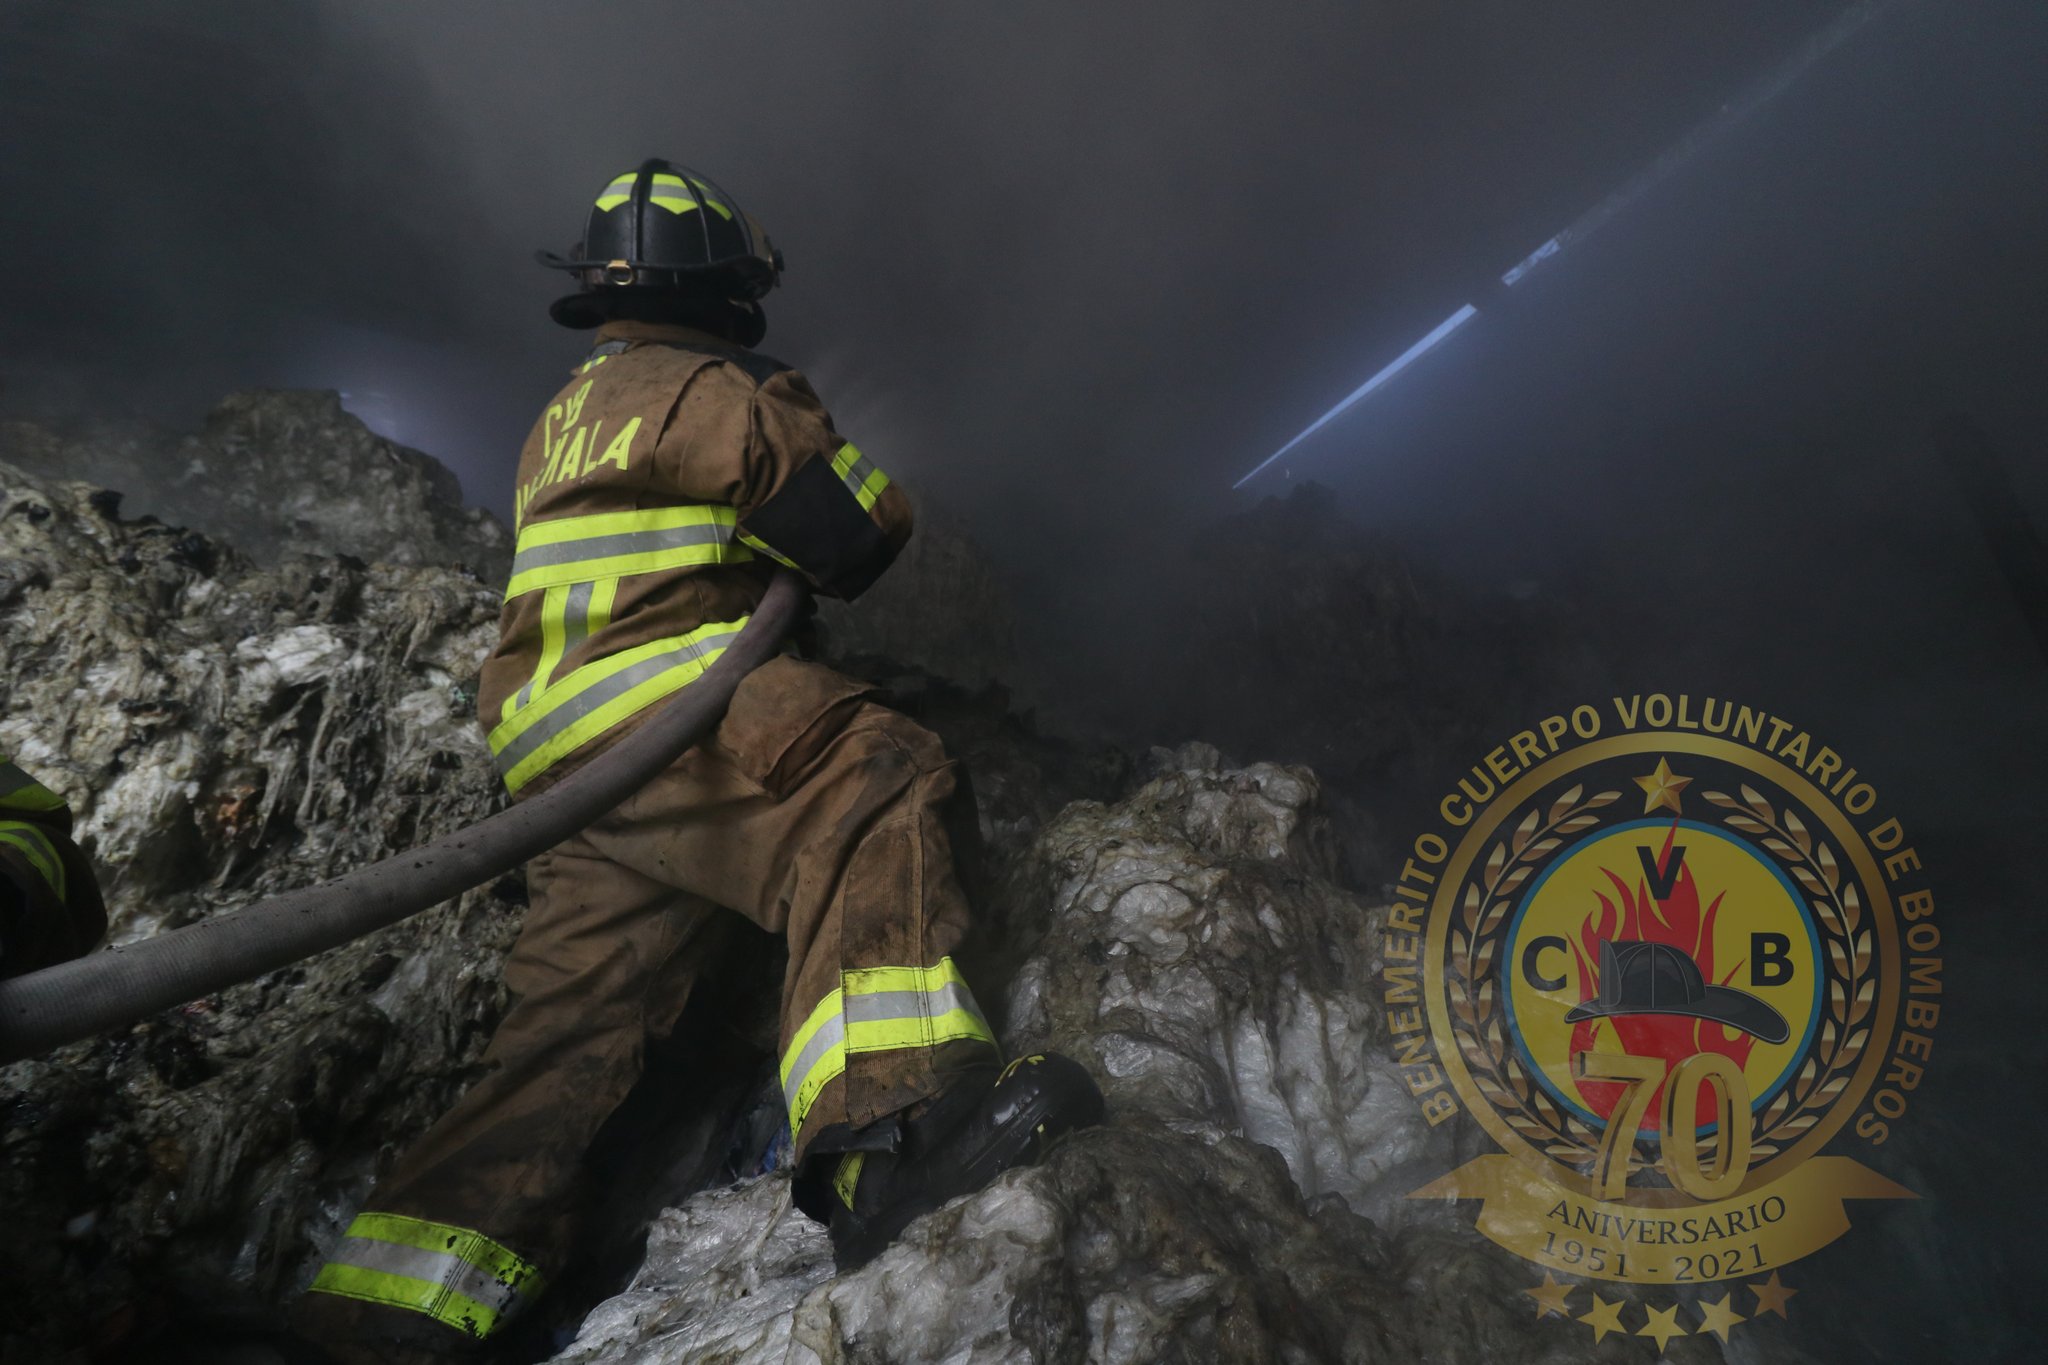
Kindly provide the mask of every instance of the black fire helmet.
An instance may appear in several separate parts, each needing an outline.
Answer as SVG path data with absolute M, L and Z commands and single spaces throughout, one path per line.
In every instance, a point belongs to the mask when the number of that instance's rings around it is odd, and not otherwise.
M 667 291 L 752 305 L 778 284 L 784 258 L 758 223 L 709 178 L 663 159 L 650 158 L 634 170 L 613 177 L 594 200 L 583 238 L 566 257 L 546 250 L 535 253 L 542 265 L 571 273 L 580 289 L 550 305 L 550 317 L 567 327 L 595 327 L 606 316 L 598 301 L 608 290 Z

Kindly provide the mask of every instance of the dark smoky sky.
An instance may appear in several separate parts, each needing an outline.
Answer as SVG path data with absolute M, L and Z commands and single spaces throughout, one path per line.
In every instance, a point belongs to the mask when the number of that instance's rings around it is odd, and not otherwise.
M 1635 3 L 1294 5 L 591 4 L 568 11 L 518 0 L 67 4 L 13 0 L 0 9 L 0 103 L 6 113 L 4 340 L 12 400 L 129 406 L 186 419 L 234 384 L 323 382 L 456 467 L 475 500 L 504 507 L 511 451 L 577 342 L 539 316 L 553 280 L 528 261 L 534 246 L 567 246 L 598 183 L 649 152 L 682 158 L 717 176 L 774 229 L 793 262 L 768 347 L 813 372 L 847 427 L 903 474 L 960 505 L 1001 553 L 1028 565 L 1229 506 L 1219 489 L 1471 291 L 1584 208 L 1828 18 L 1838 1 L 1649 8 Z M 1331 483 L 1416 463 L 1345 443 L 1369 435 L 1363 423 L 1325 441 L 1299 468 Z M 1611 364 L 1606 334 L 1584 338 L 1583 366 Z M 1504 362 L 1472 380 L 1492 389 L 1518 374 Z
M 718 178 L 773 230 L 791 262 L 766 348 L 810 372 L 848 432 L 887 467 L 952 507 L 1016 583 L 1031 647 L 1087 670 L 1124 667 L 1112 647 L 1117 613 L 1200 610 L 1171 597 L 1174 569 L 1213 518 L 1307 478 L 1335 487 L 1357 517 L 1486 589 L 1554 597 L 1613 625 L 1613 673 L 1891 717 L 1928 686 L 1992 686 L 2029 741 L 2041 738 L 2040 665 L 1964 503 L 1925 450 L 1931 414 L 1961 406 L 1990 430 L 2030 507 L 2048 507 L 2048 264 L 2048 11 L 2030 0 L 1897 0 L 1831 55 L 1509 296 L 1486 292 L 1498 274 L 1787 60 L 1847 0 L 1729 0 L 1711 5 L 1444 0 L 1367 4 L 538 4 L 525 0 L 122 0 L 0 3 L 0 250 L 0 407 L 57 414 L 138 412 L 187 427 L 225 391 L 259 383 L 337 387 L 371 424 L 450 463 L 475 501 L 505 511 L 518 443 L 583 342 L 542 315 L 557 285 L 529 253 L 573 241 L 595 188 L 648 153 L 681 158 Z M 1472 326 L 1241 494 L 1230 483 L 1463 301 L 1483 307 Z M 1994 768 L 2016 749 L 2004 735 L 1973 740 Z

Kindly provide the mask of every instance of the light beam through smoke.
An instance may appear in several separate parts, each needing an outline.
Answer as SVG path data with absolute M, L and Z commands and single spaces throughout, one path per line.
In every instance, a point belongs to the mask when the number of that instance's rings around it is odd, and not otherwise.
M 1637 200 L 1710 144 L 1790 87 L 1803 74 L 1884 11 L 1903 0 L 1858 0 L 1826 27 L 1800 44 L 1794 54 L 1664 151 L 1654 161 L 1561 232 L 1550 238 L 1501 277 L 1503 285 L 1514 287 L 1538 267 L 1594 234 L 1625 207 Z M 1318 431 L 1390 381 L 1420 355 L 1435 346 L 1478 312 L 1469 303 L 1232 485 L 1238 490 Z

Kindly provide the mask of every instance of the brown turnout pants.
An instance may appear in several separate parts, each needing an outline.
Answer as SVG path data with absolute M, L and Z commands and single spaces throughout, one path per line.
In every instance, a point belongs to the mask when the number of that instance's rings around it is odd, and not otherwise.
M 790 957 L 782 995 L 781 1070 L 799 1158 L 857 1144 L 853 1131 L 938 1092 L 952 1070 L 991 1059 L 994 1042 L 948 956 L 965 932 L 969 916 L 954 870 L 945 816 L 958 795 L 954 767 L 930 732 L 864 697 L 865 687 L 818 665 L 781 656 L 744 680 L 720 729 L 611 814 L 529 864 L 530 912 L 504 971 L 516 999 L 485 1053 L 486 1073 L 380 1184 L 293 1315 L 300 1332 L 356 1359 L 388 1361 L 482 1337 L 532 1299 L 568 1248 L 579 1164 L 594 1135 L 639 1077 L 645 1042 L 670 1030 L 728 909 L 786 937 Z

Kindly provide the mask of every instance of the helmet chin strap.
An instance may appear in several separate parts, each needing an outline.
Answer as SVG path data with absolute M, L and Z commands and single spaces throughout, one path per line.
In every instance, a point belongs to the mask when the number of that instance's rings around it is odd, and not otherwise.
M 735 301 L 730 305 L 734 324 L 731 339 L 740 345 L 750 348 L 758 346 L 765 337 L 767 329 L 765 312 L 758 303 Z

